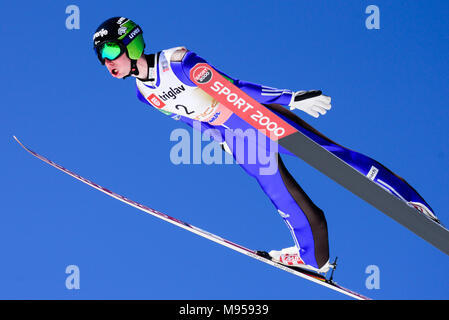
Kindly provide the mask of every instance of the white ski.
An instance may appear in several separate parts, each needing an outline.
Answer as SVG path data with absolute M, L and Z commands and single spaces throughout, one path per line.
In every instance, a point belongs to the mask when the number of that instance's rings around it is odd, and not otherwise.
M 90 186 L 112 197 L 151 215 L 203 237 L 219 244 L 280 269 L 323 286 L 341 293 L 347 296 L 360 300 L 371 300 L 369 298 L 345 288 L 339 285 L 331 279 L 326 279 L 323 275 L 306 270 L 286 266 L 273 261 L 267 257 L 266 253 L 249 249 L 220 237 L 209 232 L 172 217 L 127 198 L 101 186 L 67 169 L 39 154 L 31 150 L 24 145 L 14 136 L 14 138 L 23 148 L 34 156 L 52 166 Z

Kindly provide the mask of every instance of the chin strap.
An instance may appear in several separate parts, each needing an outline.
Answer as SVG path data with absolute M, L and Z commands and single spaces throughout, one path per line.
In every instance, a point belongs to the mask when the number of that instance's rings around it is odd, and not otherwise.
M 148 65 L 148 81 L 155 81 L 156 75 L 156 69 L 155 64 L 156 66 L 156 61 L 159 56 L 159 52 L 157 56 L 157 58 L 155 54 L 145 55 L 146 60 Z M 129 74 L 123 77 L 123 79 L 125 79 L 133 75 L 135 76 L 139 75 L 139 71 L 137 67 L 137 60 L 130 59 L 131 61 L 131 68 Z
M 136 77 L 139 73 L 139 71 L 137 67 L 137 60 L 131 60 L 131 68 L 130 75 L 136 75 Z
M 139 73 L 139 71 L 137 67 L 137 60 L 131 59 L 131 66 L 129 74 L 123 77 L 122 79 L 125 79 L 133 75 L 137 76 Z

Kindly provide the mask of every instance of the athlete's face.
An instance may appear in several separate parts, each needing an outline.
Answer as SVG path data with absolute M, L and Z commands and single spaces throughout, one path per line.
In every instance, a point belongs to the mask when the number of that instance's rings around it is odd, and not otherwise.
M 124 77 L 130 73 L 131 67 L 131 62 L 126 53 L 123 53 L 122 55 L 117 58 L 113 60 L 111 60 L 105 59 L 105 64 L 110 74 L 114 77 L 120 79 Z

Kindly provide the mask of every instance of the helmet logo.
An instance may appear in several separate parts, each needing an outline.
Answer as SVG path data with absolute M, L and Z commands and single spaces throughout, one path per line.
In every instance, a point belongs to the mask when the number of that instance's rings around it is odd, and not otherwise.
M 135 36 L 139 34 L 141 30 L 138 28 L 137 28 L 131 33 L 130 33 L 128 37 L 130 38 L 128 39 L 133 39 Z
M 95 33 L 93 37 L 93 41 L 94 40 L 99 37 L 102 37 L 108 34 L 108 31 L 103 28 L 102 29 Z
M 124 20 L 128 20 L 126 19 L 128 18 L 122 17 L 118 20 L 117 21 L 116 23 L 118 24 L 122 24 Z
M 120 27 L 118 30 L 118 34 L 121 35 L 125 34 L 127 30 L 127 28 L 125 27 Z

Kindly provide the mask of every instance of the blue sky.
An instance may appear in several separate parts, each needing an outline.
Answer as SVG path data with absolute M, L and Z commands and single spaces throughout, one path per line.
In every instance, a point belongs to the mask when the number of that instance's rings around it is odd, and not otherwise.
M 102 21 L 112 16 L 128 16 L 142 26 L 147 45 L 146 53 L 183 45 L 196 52 L 218 68 L 236 78 L 276 87 L 297 90 L 320 89 L 333 98 L 333 108 L 326 116 L 315 119 L 303 113 L 299 115 L 333 140 L 376 159 L 407 180 L 431 205 L 444 224 L 449 225 L 447 206 L 449 184 L 448 156 L 449 110 L 447 106 L 449 63 L 448 21 L 449 3 L 445 1 L 267 1 L 130 1 L 78 1 L 1 2 L 2 21 L 0 31 L 2 40 L 0 141 L 2 153 L 0 236 L 0 299 L 345 299 L 344 296 L 271 267 L 156 219 L 90 188 L 26 154 L 11 138 L 15 135 L 31 148 L 83 176 L 141 203 L 250 248 L 269 250 L 292 246 L 289 231 L 257 184 L 236 165 L 175 165 L 170 162 L 170 133 L 182 125 L 139 102 L 135 97 L 134 80 L 113 80 L 98 62 L 92 50 L 92 33 Z M 335 277 L 340 284 L 376 299 L 449 299 L 448 257 L 297 158 L 285 158 L 286 166 L 317 205 L 325 211 L 329 229 L 331 256 L 340 258 Z M 365 8 L 372 3 L 380 8 L 380 30 L 367 30 Z M 68 30 L 65 25 L 67 5 L 77 5 L 80 10 L 80 30 Z M 65 268 L 76 264 L 80 270 L 80 290 L 67 290 Z M 379 266 L 380 289 L 367 290 L 365 269 L 371 265 Z

